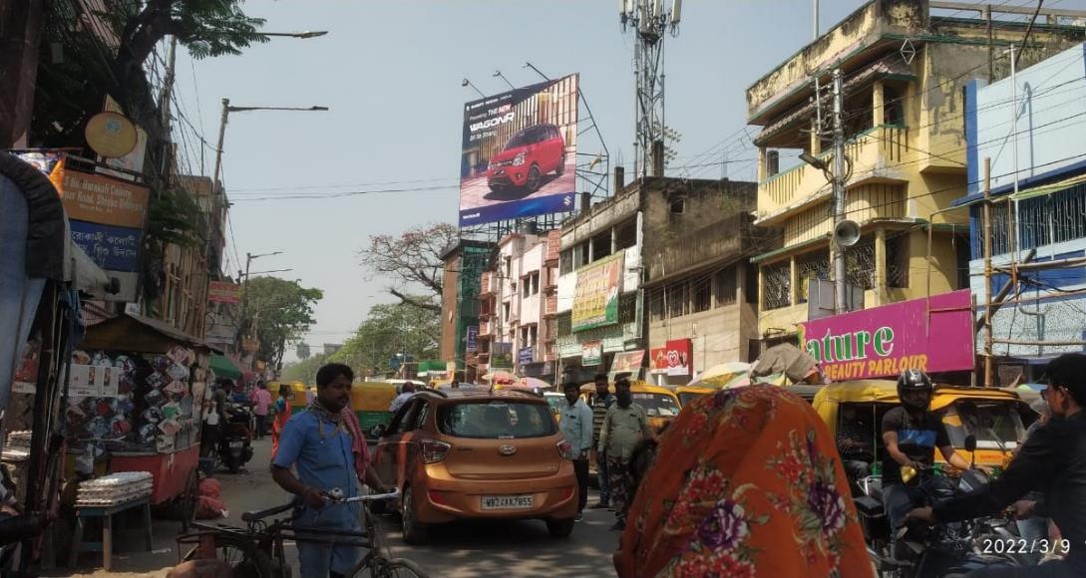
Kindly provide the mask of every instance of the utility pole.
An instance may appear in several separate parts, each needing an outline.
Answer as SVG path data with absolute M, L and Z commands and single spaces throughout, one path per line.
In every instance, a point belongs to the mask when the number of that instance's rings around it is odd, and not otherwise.
M 984 350 L 984 387 L 992 387 L 992 368 L 993 340 L 991 319 L 992 301 L 991 294 L 992 272 L 992 249 L 991 245 L 992 235 L 991 217 L 990 213 L 991 159 L 987 157 L 984 165 L 985 175 L 983 213 L 983 224 L 984 236 L 983 243 L 984 265 L 984 288 L 985 302 L 984 325 L 985 329 Z
M 845 187 L 845 151 L 843 117 L 843 84 L 841 68 L 836 68 L 833 72 L 833 89 L 834 103 L 833 107 L 834 121 L 833 133 L 834 159 L 833 177 L 834 231 L 845 219 L 846 208 Z M 847 296 L 846 261 L 845 246 L 838 242 L 834 242 L 834 276 L 835 298 L 835 313 L 839 314 L 845 312 Z
M 820 11 L 819 0 L 813 0 L 813 39 L 817 40 L 819 36 L 819 21 Z

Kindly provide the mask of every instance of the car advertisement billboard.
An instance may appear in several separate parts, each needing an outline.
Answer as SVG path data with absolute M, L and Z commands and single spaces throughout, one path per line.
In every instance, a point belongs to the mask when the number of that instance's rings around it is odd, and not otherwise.
M 517 89 L 466 103 L 464 113 L 460 190 L 460 226 L 464 227 L 537 215 L 573 211 L 576 190 L 576 148 L 578 113 L 578 74 Z

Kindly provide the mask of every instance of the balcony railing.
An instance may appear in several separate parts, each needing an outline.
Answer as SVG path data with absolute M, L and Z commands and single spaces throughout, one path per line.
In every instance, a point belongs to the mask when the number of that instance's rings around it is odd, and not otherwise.
M 882 125 L 855 136 L 846 143 L 846 154 L 853 168 L 849 187 L 873 179 L 904 181 L 907 177 L 908 157 L 910 150 L 907 128 L 891 125 Z M 821 192 L 830 192 L 825 173 L 807 164 L 800 164 L 786 171 L 770 177 L 760 183 L 758 189 L 758 215 L 763 218 L 776 214 L 787 208 L 795 206 Z M 827 152 L 820 156 L 829 163 L 833 159 Z
M 552 294 L 545 297 L 544 310 L 544 315 L 550 317 L 556 316 L 557 312 L 557 306 L 558 298 L 556 294 Z
M 480 295 L 490 295 L 496 293 L 496 285 L 494 282 L 494 274 L 488 271 L 482 273 L 480 281 Z

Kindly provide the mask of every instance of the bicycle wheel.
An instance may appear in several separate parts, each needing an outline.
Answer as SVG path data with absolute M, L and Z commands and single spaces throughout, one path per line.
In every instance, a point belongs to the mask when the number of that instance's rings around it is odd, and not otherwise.
M 412 561 L 401 558 L 386 559 L 381 557 L 374 557 L 358 568 L 352 578 L 428 578 L 429 576 L 419 565 Z
M 251 541 L 242 538 L 220 534 L 216 536 L 216 547 L 215 558 L 224 562 L 231 568 L 231 574 L 233 578 L 275 578 L 273 571 L 273 565 L 267 554 L 257 549 Z M 184 556 L 183 561 L 195 560 L 200 556 L 199 547 L 195 547 Z

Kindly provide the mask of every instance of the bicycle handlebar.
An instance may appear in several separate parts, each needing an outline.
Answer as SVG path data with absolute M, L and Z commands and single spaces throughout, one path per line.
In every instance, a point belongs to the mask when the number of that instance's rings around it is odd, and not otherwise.
M 337 498 L 325 496 L 326 502 L 330 505 L 359 502 L 366 502 L 398 498 L 402 492 L 397 488 L 393 492 L 382 494 L 375 494 L 345 498 Z M 293 501 L 282 505 L 263 510 L 248 512 L 243 513 L 241 518 L 243 522 L 250 523 L 287 511 L 299 505 L 298 501 Z
M 332 504 L 375 501 L 389 499 L 394 499 L 399 497 L 401 493 L 399 489 L 395 488 L 392 492 L 383 494 L 374 494 L 337 499 L 329 498 L 328 501 Z

